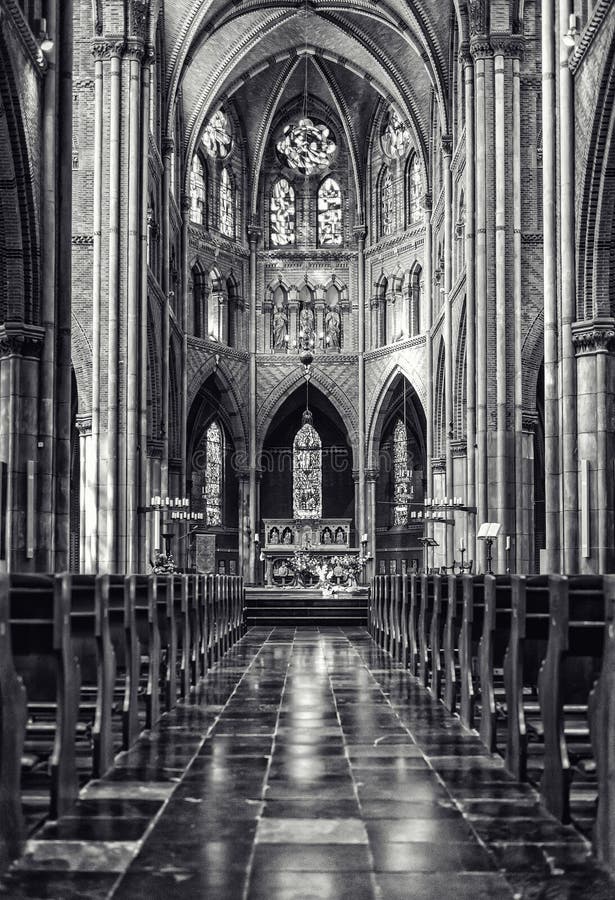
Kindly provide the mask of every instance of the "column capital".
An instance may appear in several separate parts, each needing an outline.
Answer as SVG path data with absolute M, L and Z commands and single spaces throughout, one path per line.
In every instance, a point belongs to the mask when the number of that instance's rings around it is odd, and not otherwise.
M 367 235 L 367 226 L 363 223 L 358 225 L 353 228 L 353 234 L 355 239 L 358 243 L 365 242 Z
M 125 47 L 125 41 L 123 37 L 119 36 L 109 36 L 107 37 L 97 37 L 91 44 L 91 50 L 92 54 L 96 60 L 105 60 L 114 57 L 122 57 Z
M 126 59 L 140 62 L 143 58 L 145 49 L 142 41 L 137 38 L 130 38 L 125 44 L 123 56 Z
M 85 437 L 91 435 L 92 431 L 92 417 L 91 413 L 86 413 L 82 414 L 78 414 L 75 422 L 77 431 L 81 437 Z
M 493 54 L 493 49 L 487 35 L 483 34 L 478 34 L 471 37 L 470 50 L 473 60 L 492 58 Z
M 441 144 L 443 155 L 448 156 L 452 156 L 452 150 L 453 142 L 452 135 L 442 135 L 441 140 Z
M 572 342 L 577 356 L 612 351 L 615 347 L 615 319 L 608 317 L 601 317 L 588 320 L 577 322 L 572 325 Z
M 378 480 L 379 476 L 379 470 L 369 468 L 365 470 L 365 476 L 366 482 L 374 483 Z
M 144 48 L 143 63 L 144 66 L 152 65 L 155 61 L 156 57 L 155 47 L 150 44 L 146 44 Z
M 257 243 L 262 236 L 263 230 L 258 224 L 252 223 L 247 226 L 247 231 L 248 239 L 250 243 Z
M 460 44 L 458 55 L 459 59 L 463 66 L 473 66 L 473 61 L 471 52 L 470 47 L 470 43 L 467 41 L 465 41 Z
M 191 201 L 190 196 L 186 194 L 182 194 L 181 198 L 181 202 L 180 206 L 183 213 L 188 213 L 191 208 Z
M 163 157 L 169 157 L 173 154 L 175 146 L 175 142 L 173 136 L 165 136 L 162 141 L 162 153 Z
M 490 42 L 494 55 L 499 55 L 512 58 L 520 58 L 523 54 L 525 42 L 521 35 L 511 34 L 492 33 L 490 36 Z

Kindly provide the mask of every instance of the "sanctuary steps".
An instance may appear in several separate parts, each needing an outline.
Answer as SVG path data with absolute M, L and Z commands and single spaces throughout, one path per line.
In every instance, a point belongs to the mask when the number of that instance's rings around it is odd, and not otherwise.
M 363 626 L 367 625 L 368 605 L 368 588 L 359 587 L 350 592 L 341 591 L 337 594 L 325 595 L 319 589 L 280 587 L 246 587 L 246 627 L 258 625 L 284 626 L 315 625 Z

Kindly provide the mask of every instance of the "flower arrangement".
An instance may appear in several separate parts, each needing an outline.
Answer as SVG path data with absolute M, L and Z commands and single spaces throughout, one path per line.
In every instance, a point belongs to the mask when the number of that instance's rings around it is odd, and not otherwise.
M 367 561 L 366 556 L 347 554 L 329 557 L 320 556 L 302 551 L 295 551 L 294 555 L 287 561 L 288 568 L 300 581 L 317 580 L 318 586 L 327 592 L 351 587 L 356 584 Z
M 176 565 L 173 556 L 169 552 L 168 556 L 157 549 L 154 554 L 154 560 L 151 564 L 154 573 L 164 575 L 176 573 Z

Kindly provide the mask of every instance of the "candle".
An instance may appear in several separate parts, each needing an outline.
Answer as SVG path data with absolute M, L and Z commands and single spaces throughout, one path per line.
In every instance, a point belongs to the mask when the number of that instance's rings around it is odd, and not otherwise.
M 463 538 L 461 538 L 459 542 L 459 548 L 460 552 L 464 552 L 465 550 L 465 544 Z

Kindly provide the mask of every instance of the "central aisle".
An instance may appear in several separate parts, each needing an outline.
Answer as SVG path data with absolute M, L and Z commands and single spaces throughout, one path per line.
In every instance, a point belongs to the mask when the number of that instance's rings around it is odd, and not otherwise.
M 21 875 L 9 886 L 10 897 L 112 897 L 117 900 L 393 900 L 449 898 L 479 900 L 506 898 L 608 898 L 613 888 L 588 857 L 588 846 L 573 828 L 561 826 L 541 809 L 531 788 L 511 780 L 498 757 L 489 757 L 476 737 L 468 733 L 404 671 L 374 646 L 365 629 L 253 629 L 208 676 L 197 703 L 181 707 L 162 721 L 160 731 L 140 742 L 105 779 L 91 784 L 72 816 L 46 829 L 29 844 Z

